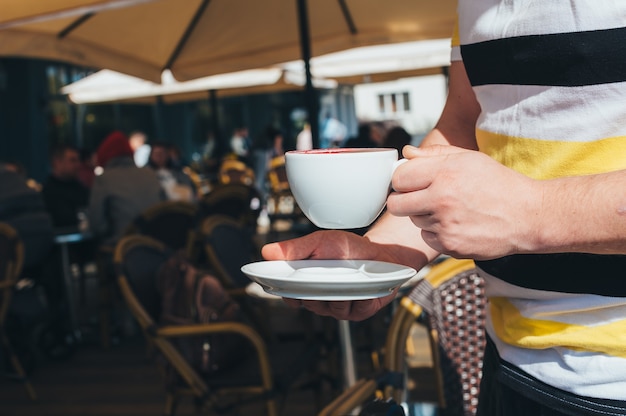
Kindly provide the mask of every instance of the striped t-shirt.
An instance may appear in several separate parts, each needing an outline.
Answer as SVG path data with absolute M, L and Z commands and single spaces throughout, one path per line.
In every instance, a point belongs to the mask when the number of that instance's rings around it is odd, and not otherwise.
M 459 0 L 457 32 L 453 39 L 452 60 L 462 60 L 482 110 L 475 128 L 479 149 L 501 163 L 532 178 L 541 179 L 592 174 L 626 169 L 626 1 L 602 0 L 553 0 L 539 1 Z M 547 384 L 582 396 L 626 400 L 626 256 L 563 253 L 547 255 L 517 255 L 476 264 L 484 271 L 490 303 L 487 329 L 502 358 Z

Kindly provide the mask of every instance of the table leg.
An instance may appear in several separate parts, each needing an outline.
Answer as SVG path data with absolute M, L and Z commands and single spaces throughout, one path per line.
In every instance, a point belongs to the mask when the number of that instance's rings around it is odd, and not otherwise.
M 81 337 L 80 329 L 78 324 L 74 288 L 74 284 L 70 267 L 69 252 L 67 243 L 60 244 L 62 263 L 62 270 L 67 299 L 69 310 L 70 322 L 72 329 L 72 334 L 77 342 Z
M 356 368 L 353 345 L 352 344 L 352 338 L 351 334 L 350 321 L 344 320 L 338 321 L 339 339 L 340 343 L 343 372 L 344 386 L 346 389 L 356 383 Z

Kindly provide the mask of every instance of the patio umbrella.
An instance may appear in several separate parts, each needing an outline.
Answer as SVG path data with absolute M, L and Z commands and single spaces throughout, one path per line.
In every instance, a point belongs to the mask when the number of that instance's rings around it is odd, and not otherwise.
M 9 0 L 0 3 L 0 56 L 38 57 L 69 62 L 90 67 L 107 68 L 160 83 L 162 70 L 170 69 L 177 80 L 187 80 L 205 76 L 263 67 L 303 58 L 299 6 L 304 6 L 308 24 L 307 36 L 310 40 L 310 57 L 361 46 L 450 37 L 455 13 L 454 0 L 318 0 L 253 0 L 64 0 L 67 5 L 92 3 L 92 8 L 70 10 L 65 13 L 47 13 L 34 20 L 21 19 L 16 11 L 14 19 L 4 17 L 16 8 L 36 10 L 62 0 Z M 88 10 L 83 15 L 75 15 L 80 10 Z M 8 26 L 1 26 L 2 21 L 9 21 Z
M 164 102 L 179 102 L 206 99 L 208 91 L 215 91 L 218 97 L 299 90 L 305 85 L 304 64 L 302 60 L 297 60 L 267 68 L 248 70 L 205 77 L 183 82 L 176 81 L 168 69 L 162 73 L 160 84 L 107 69 L 95 73 L 62 88 L 61 92 L 68 95 L 69 99 L 75 103 L 129 102 L 142 103 L 154 102 L 156 97 L 161 97 Z M 339 84 L 355 84 L 439 73 L 450 64 L 450 39 L 438 39 L 356 48 L 312 58 L 311 65 L 314 87 L 329 89 L 334 88 Z
M 211 91 L 220 97 L 256 94 L 263 93 L 302 90 L 305 83 L 303 73 L 292 73 L 276 67 L 274 68 L 254 69 L 210 76 L 182 82 L 176 81 L 169 70 L 165 70 L 162 75 L 161 83 L 157 83 L 107 69 L 101 70 L 62 88 L 61 92 L 67 95 L 72 102 L 78 104 L 117 102 L 148 103 L 156 102 L 158 98 L 165 102 L 179 102 L 206 99 Z M 313 79 L 316 88 L 334 88 L 338 85 L 335 80 L 319 79 Z
M 99 12 L 107 9 L 124 7 L 151 0 L 47 0 L 43 1 L 3 0 L 0 4 L 0 28 L 4 28 L 66 17 L 77 17 L 89 13 Z
M 268 66 L 301 58 L 305 62 L 306 104 L 310 114 L 318 114 L 309 63 L 311 57 L 359 46 L 400 42 L 421 39 L 444 38 L 451 35 L 455 14 L 456 0 L 313 0 L 247 0 L 147 0 L 128 7 L 107 8 L 77 16 L 50 18 L 0 28 L 0 55 L 34 57 L 65 61 L 80 65 L 115 70 L 159 83 L 162 70 L 169 69 L 177 80 L 188 80 L 200 77 Z M 35 7 L 42 0 L 21 0 L 21 4 Z M 317 136 L 317 125 L 312 123 L 314 141 Z

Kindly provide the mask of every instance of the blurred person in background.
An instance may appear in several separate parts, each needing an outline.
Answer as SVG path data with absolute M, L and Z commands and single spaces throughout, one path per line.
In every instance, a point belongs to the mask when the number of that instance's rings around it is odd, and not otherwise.
M 25 256 L 24 261 L 24 274 L 28 275 L 32 272 L 33 276 L 38 275 L 42 262 L 49 254 L 53 244 L 53 224 L 51 215 L 47 212 L 42 194 L 28 186 L 26 178 L 20 173 L 16 172 L 11 164 L 0 163 L 0 221 L 7 223 L 16 229 L 24 245 Z
M 95 178 L 90 198 L 89 209 L 89 219 L 91 230 L 100 240 L 101 244 L 113 246 L 122 235 L 128 225 L 143 211 L 164 199 L 160 183 L 155 172 L 149 168 L 141 168 L 136 166 L 133 159 L 133 151 L 125 134 L 119 131 L 114 131 L 102 142 L 97 151 L 98 164 L 103 168 L 103 173 Z
M 329 113 L 327 113 L 321 127 L 320 138 L 321 136 L 321 147 L 323 148 L 344 147 L 344 142 L 347 136 L 347 128 L 343 123 Z
M 135 131 L 130 134 L 129 141 L 130 145 L 133 151 L 133 156 L 135 163 L 138 167 L 143 167 L 148 163 L 151 150 L 151 146 L 147 142 L 147 137 L 145 133 L 141 131 Z
M 247 162 L 250 150 L 250 142 L 248 128 L 243 126 L 240 126 L 235 129 L 232 136 L 230 140 L 230 144 L 231 152 L 235 154 L 241 161 Z
M 52 149 L 50 157 L 51 171 L 42 189 L 42 194 L 45 204 L 47 210 L 50 214 L 55 227 L 77 226 L 78 222 L 78 212 L 87 208 L 89 199 L 89 190 L 79 181 L 78 177 L 81 164 L 79 151 L 71 145 L 59 145 Z
M 380 122 L 364 122 L 359 125 L 357 136 L 351 138 L 346 141 L 344 147 L 349 148 L 371 148 L 382 147 L 385 135 L 385 126 Z
M 296 140 L 296 150 L 309 150 L 313 148 L 311 128 L 310 122 L 307 119 L 304 123 L 303 128 L 298 134 Z
M 157 142 L 152 145 L 148 166 L 155 171 L 162 188 L 169 200 L 195 201 L 196 197 L 196 188 L 191 178 L 180 169 L 175 167 L 171 158 L 170 145 L 161 142 Z
M 61 269 L 59 251 L 54 244 L 54 230 L 52 218 L 46 209 L 42 193 L 29 186 L 23 172 L 17 172 L 13 163 L 0 163 L 0 222 L 7 223 L 16 230 L 24 248 L 23 269 L 18 277 L 19 284 L 14 291 L 14 297 L 9 305 L 8 316 L 12 323 L 7 328 L 17 353 L 28 367 L 45 355 L 51 358 L 66 358 L 72 351 L 70 343 L 69 313 Z
M 398 150 L 398 154 L 401 158 L 403 147 L 412 143 L 412 136 L 403 128 L 399 126 L 395 126 L 389 130 L 383 139 L 382 147 L 390 148 L 394 148 Z
M 95 171 L 97 164 L 97 158 L 96 153 L 90 150 L 86 149 L 79 149 L 80 157 L 80 163 L 78 171 L 78 179 L 83 185 L 89 189 L 92 187 L 95 176 Z
M 268 189 L 267 182 L 267 174 L 270 162 L 273 158 L 284 155 L 283 142 L 284 140 L 282 132 L 278 129 L 268 124 L 262 134 L 258 135 L 252 146 L 253 166 L 255 178 L 255 186 L 264 198 L 267 196 Z

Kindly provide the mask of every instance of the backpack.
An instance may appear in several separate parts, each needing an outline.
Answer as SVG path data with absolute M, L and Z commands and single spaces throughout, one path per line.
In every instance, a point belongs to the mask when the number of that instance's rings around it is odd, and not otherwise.
M 182 250 L 171 255 L 158 271 L 157 278 L 158 289 L 161 296 L 161 304 L 160 325 L 184 325 L 235 321 L 244 322 L 239 306 L 226 292 L 218 279 L 212 275 L 197 269 L 190 264 Z M 211 375 L 232 367 L 242 360 L 250 346 L 247 340 L 237 334 L 219 333 L 194 337 L 176 338 L 172 341 L 191 366 L 202 375 Z M 170 379 L 172 371 L 168 371 L 168 379 Z

